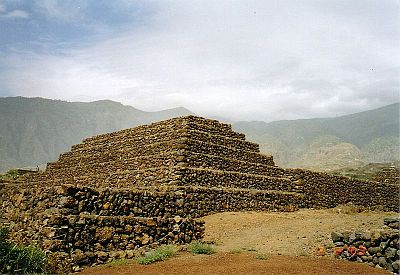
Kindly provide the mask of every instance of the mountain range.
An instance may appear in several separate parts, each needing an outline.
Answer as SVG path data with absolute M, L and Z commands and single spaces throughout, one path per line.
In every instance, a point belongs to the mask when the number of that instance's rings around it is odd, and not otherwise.
M 57 159 L 59 154 L 69 150 L 72 145 L 81 142 L 84 138 L 103 133 L 111 132 L 178 116 L 194 114 L 185 108 L 170 109 L 158 112 L 146 112 L 108 100 L 85 103 L 81 102 L 69 102 L 39 98 L 5 97 L 0 99 L 0 172 L 11 168 L 40 165 Z
M 399 160 L 400 156 L 399 145 L 399 102 L 377 109 L 334 118 L 323 118 L 267 122 L 232 122 L 233 128 L 238 131 L 245 133 L 249 140 L 259 143 L 262 152 L 273 155 L 277 164 L 284 167 L 302 167 L 317 170 L 333 170 L 345 167 L 357 167 L 369 162 L 387 162 Z M 194 114 L 185 108 L 177 108 L 156 112 L 147 112 L 109 100 L 104 100 L 86 103 L 80 102 L 70 102 L 40 98 L 4 97 L 0 99 L 0 173 L 15 167 L 37 166 L 57 159 L 59 154 L 69 150 L 71 145 L 81 142 L 84 138 L 102 133 L 111 132 L 173 117 Z
M 233 124 L 236 130 L 246 133 L 249 140 L 259 143 L 261 150 L 272 154 L 279 165 L 286 167 L 301 167 L 316 170 L 334 170 L 346 167 L 355 167 L 372 162 L 389 162 L 400 159 L 399 138 L 399 102 L 376 109 L 348 115 L 332 118 L 323 118 L 277 121 L 268 123 L 262 122 L 238 122 Z

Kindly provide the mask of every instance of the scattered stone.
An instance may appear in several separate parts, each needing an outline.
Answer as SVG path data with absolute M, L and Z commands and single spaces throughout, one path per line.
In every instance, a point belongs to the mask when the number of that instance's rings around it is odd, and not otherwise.
M 335 243 L 344 241 L 343 240 L 343 234 L 338 232 L 332 232 L 331 235 L 332 241 Z
M 378 247 L 370 247 L 369 246 L 368 251 L 371 255 L 373 255 L 377 254 L 380 250 L 380 248 Z
M 396 256 L 397 252 L 397 250 L 395 248 L 389 247 L 385 250 L 385 257 L 391 259 L 389 258 L 394 258 Z

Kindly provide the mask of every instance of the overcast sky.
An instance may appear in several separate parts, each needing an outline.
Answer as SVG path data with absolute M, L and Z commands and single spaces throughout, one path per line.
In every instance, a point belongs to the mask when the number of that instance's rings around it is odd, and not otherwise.
M 234 120 L 274 120 L 334 116 L 366 110 L 399 101 L 400 81 L 400 0 L 318 0 L 202 1 L 188 0 L 184 1 L 74 0 L 0 0 L 0 96 L 15 96 L 42 97 L 72 101 L 87 101 L 110 99 L 148 111 L 183 106 L 200 115 L 225 117 Z

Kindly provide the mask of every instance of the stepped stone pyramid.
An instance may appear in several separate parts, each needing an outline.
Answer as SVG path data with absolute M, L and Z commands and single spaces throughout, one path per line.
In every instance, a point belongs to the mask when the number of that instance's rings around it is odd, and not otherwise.
M 44 249 L 55 252 L 62 261 L 79 266 L 106 261 L 110 257 L 130 257 L 137 248 L 153 244 L 172 243 L 185 243 L 202 238 L 204 231 L 204 222 L 195 218 L 221 211 L 260 210 L 272 210 L 293 211 L 302 204 L 302 194 L 296 193 L 297 186 L 284 176 L 284 170 L 275 166 L 272 156 L 260 154 L 258 144 L 246 141 L 244 135 L 233 131 L 230 125 L 192 116 L 187 116 L 88 138 L 81 143 L 73 146 L 70 152 L 61 154 L 58 161 L 48 164 L 45 172 L 27 175 L 23 184 L 6 186 L 2 195 L 2 216 L 9 221 L 12 237 L 24 244 L 36 239 Z
M 302 196 L 296 193 L 298 186 L 284 176 L 284 170 L 275 166 L 272 157 L 259 153 L 259 145 L 245 140 L 244 134 L 234 132 L 230 125 L 193 116 L 186 116 L 112 133 L 88 138 L 80 144 L 73 146 L 71 151 L 61 155 L 57 162 L 50 163 L 43 174 L 33 176 L 29 182 L 37 182 L 44 185 L 71 184 L 77 187 L 88 187 L 98 190 L 111 187 L 113 192 L 131 190 L 148 193 L 178 189 L 182 192 L 196 194 L 201 197 L 200 205 L 208 201 L 203 207 L 197 206 L 198 213 L 193 207 L 185 207 L 177 212 L 175 208 L 159 210 L 166 216 L 178 215 L 197 217 L 207 213 L 228 210 L 254 209 L 257 202 L 259 210 L 276 209 L 296 209 Z M 241 196 L 233 202 L 221 201 L 213 197 L 203 197 L 210 187 L 217 188 L 219 193 Z M 94 207 L 95 214 L 103 214 L 107 210 Z M 143 211 L 139 216 L 151 216 L 156 214 Z M 244 199 L 248 201 L 248 207 L 243 203 Z M 198 197 L 191 199 L 192 204 Z M 211 194 L 217 194 L 216 188 Z M 266 197 L 262 202 L 259 197 Z M 140 213 L 129 213 L 137 215 Z
M 45 172 L 26 175 L 24 183 L 4 185 L 0 197 L 2 219 L 7 223 L 15 240 L 22 243 L 28 243 L 35 239 L 42 248 L 55 252 L 58 258 L 70 267 L 106 262 L 109 258 L 132 257 L 135 251 L 141 247 L 166 243 L 186 243 L 202 238 L 204 231 L 204 222 L 198 218 L 215 212 L 251 210 L 264 211 L 291 211 L 305 207 L 332 207 L 349 201 L 367 206 L 378 204 L 389 210 L 397 209 L 396 187 L 392 185 L 381 185 L 297 169 L 283 169 L 275 166 L 272 156 L 261 154 L 258 145 L 245 140 L 245 135 L 233 131 L 230 125 L 194 116 L 186 116 L 85 139 L 82 143 L 73 146 L 70 152 L 61 154 L 58 161 L 48 164 Z
M 251 188 L 257 182 L 259 189 L 272 189 L 267 185 L 278 182 L 289 183 L 283 178 L 283 170 L 275 167 L 272 156 L 268 156 L 260 154 L 258 145 L 244 140 L 244 135 L 234 132 L 229 125 L 192 116 L 188 116 L 112 133 L 85 139 L 83 143 L 73 146 L 71 151 L 61 155 L 58 161 L 48 165 L 46 172 L 42 174 L 42 180 L 54 183 L 69 183 L 79 186 L 104 187 L 135 187 L 169 185 L 192 185 Z M 207 179 L 214 179 L 211 184 Z

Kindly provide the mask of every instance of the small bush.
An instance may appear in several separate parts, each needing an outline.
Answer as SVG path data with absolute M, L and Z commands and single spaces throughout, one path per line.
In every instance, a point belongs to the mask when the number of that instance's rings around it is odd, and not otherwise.
M 348 204 L 343 204 L 339 205 L 334 208 L 334 211 L 340 214 L 355 214 L 359 213 L 364 212 L 367 210 L 365 207 L 352 204 L 353 203 L 346 203 Z
M 14 169 L 10 170 L 6 173 L 6 177 L 7 175 L 8 177 L 13 179 L 14 180 L 18 178 L 19 176 L 18 170 Z
M 0 273 L 16 273 L 20 274 L 33 273 L 45 273 L 47 266 L 47 258 L 45 253 L 40 249 L 32 245 L 28 246 L 19 246 L 12 243 L 8 240 L 8 231 L 5 227 L 0 230 Z
M 117 266 L 121 266 L 129 264 L 129 261 L 127 259 L 123 258 L 121 259 L 117 259 L 113 260 L 105 265 L 109 267 Z
M 243 252 L 243 250 L 239 248 L 237 248 L 230 250 L 229 253 L 232 254 L 239 254 Z
M 177 251 L 176 247 L 172 245 L 164 245 L 166 246 L 161 246 L 155 249 L 148 252 L 142 257 L 137 257 L 136 260 L 139 264 L 146 265 L 153 263 L 153 262 L 162 261 L 175 255 L 176 255 Z
M 260 254 L 262 253 L 256 255 L 256 259 L 261 260 L 267 260 L 268 258 L 269 257 L 265 254 Z
M 206 243 L 198 242 L 200 241 L 196 241 L 192 243 L 191 243 L 188 250 L 194 254 L 207 254 L 209 255 L 215 253 L 215 247 L 212 245 Z

